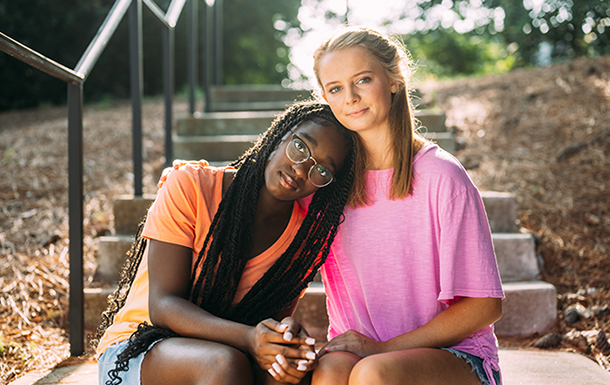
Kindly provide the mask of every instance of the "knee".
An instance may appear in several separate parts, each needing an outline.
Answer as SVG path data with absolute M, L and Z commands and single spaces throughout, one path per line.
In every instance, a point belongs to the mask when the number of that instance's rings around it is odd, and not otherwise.
M 314 385 L 347 385 L 351 370 L 360 358 L 350 353 L 344 352 L 335 352 L 331 353 L 328 353 L 321 357 L 317 366 L 313 373 L 311 384 Z
M 391 369 L 387 367 L 387 362 L 374 355 L 365 358 L 361 360 L 355 365 L 350 374 L 349 381 L 349 385 L 379 384 L 383 384 L 387 383 L 388 377 Z
M 202 366 L 203 373 L 201 378 L 206 378 L 206 383 L 221 384 L 249 384 L 253 382 L 253 376 L 251 364 L 245 354 L 238 350 L 231 348 L 221 349 L 213 357 L 211 362 L 207 362 L 205 366 Z M 210 370 L 203 369 L 204 367 L 214 369 Z

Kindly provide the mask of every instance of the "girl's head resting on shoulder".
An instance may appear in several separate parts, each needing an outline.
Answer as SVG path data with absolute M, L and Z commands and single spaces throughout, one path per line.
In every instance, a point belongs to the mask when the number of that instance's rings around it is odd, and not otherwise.
M 366 193 L 364 174 L 365 169 L 374 168 L 386 163 L 374 157 L 366 149 L 381 145 L 379 140 L 384 140 L 391 156 L 391 163 L 394 170 L 390 195 L 390 199 L 403 199 L 412 192 L 412 165 L 415 148 L 419 148 L 422 143 L 420 138 L 415 136 L 415 122 L 413 116 L 413 109 L 409 95 L 413 63 L 403 44 L 397 39 L 365 27 L 347 27 L 340 30 L 320 45 L 314 52 L 314 71 L 321 95 L 330 106 L 339 121 L 349 129 L 359 133 L 365 150 L 357 160 L 354 183 L 355 201 L 357 205 L 365 205 L 371 203 Z
M 253 146 L 232 165 L 238 169 L 235 181 L 252 173 L 258 174 L 256 178 L 277 200 L 296 200 L 321 190 L 336 191 L 351 187 L 354 160 L 356 135 L 344 127 L 335 117 L 327 104 L 311 101 L 295 103 L 276 117 L 270 126 Z
M 336 181 L 334 175 L 338 173 L 343 164 L 351 144 L 346 134 L 347 130 L 333 122 L 319 118 L 306 119 L 295 125 L 283 138 L 276 149 L 270 155 L 265 171 L 266 191 L 270 193 L 275 199 L 287 201 L 303 198 L 315 192 L 320 188 L 324 188 Z
M 236 161 L 231 164 L 237 171 L 218 208 L 196 265 L 197 276 L 193 276 L 191 300 L 217 316 L 252 325 L 275 314 L 296 299 L 311 281 L 329 253 L 330 247 L 343 216 L 343 210 L 348 200 L 354 174 L 355 134 L 344 127 L 337 121 L 328 105 L 312 101 L 295 103 L 277 117 L 254 145 Z M 237 304 L 233 303 L 239 279 L 227 280 L 206 279 L 209 275 L 218 273 L 225 277 L 237 277 L 250 259 L 255 216 L 260 194 L 267 194 L 279 201 L 294 201 L 313 193 L 304 219 L 289 246 L 272 267 Z M 331 179 L 326 171 L 332 173 Z

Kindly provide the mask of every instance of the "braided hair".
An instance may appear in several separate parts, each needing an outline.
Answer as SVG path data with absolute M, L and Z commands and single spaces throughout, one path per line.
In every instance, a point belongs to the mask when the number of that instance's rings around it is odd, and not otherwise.
M 191 289 L 190 300 L 208 312 L 222 318 L 249 325 L 253 325 L 276 314 L 294 301 L 313 279 L 317 271 L 324 262 L 343 216 L 342 212 L 350 193 L 355 155 L 356 137 L 338 122 L 327 105 L 309 101 L 296 103 L 276 117 L 269 128 L 249 150 L 231 164 L 237 172 L 218 208 L 194 267 L 190 284 Z M 336 174 L 335 182 L 318 190 L 313 196 L 306 215 L 295 237 L 287 249 L 240 301 L 233 305 L 239 282 L 252 250 L 253 224 L 260 190 L 265 182 L 264 175 L 269 156 L 278 146 L 283 138 L 298 124 L 307 120 L 342 131 L 348 150 L 342 166 Z M 109 372 L 114 384 L 120 383 L 119 372 L 127 370 L 129 360 L 147 350 L 152 343 L 167 337 L 178 336 L 175 332 L 143 323 L 131 337 L 126 348 L 118 357 L 115 369 Z M 122 284 L 130 286 L 142 256 L 146 241 L 141 236 L 135 242 L 123 272 Z M 124 303 L 129 290 L 119 287 L 111 302 L 111 307 L 103 315 L 103 324 L 98 329 L 97 342 Z

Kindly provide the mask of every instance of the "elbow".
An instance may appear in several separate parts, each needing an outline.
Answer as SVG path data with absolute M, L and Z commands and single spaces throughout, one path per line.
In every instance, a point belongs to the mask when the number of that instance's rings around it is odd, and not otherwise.
M 502 317 L 502 299 L 500 298 L 491 298 L 492 301 L 491 306 L 490 318 L 492 319 L 492 323 L 498 322 Z
M 149 318 L 152 324 L 156 326 L 165 328 L 169 328 L 168 321 L 173 317 L 167 315 L 172 314 L 171 305 L 171 299 L 165 298 L 159 298 L 157 299 L 149 298 Z

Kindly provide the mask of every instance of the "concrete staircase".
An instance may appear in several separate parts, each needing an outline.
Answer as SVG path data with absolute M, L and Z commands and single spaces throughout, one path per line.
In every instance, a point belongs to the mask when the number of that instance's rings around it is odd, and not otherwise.
M 216 87 L 211 91 L 210 113 L 200 113 L 195 116 L 180 117 L 177 122 L 176 134 L 173 138 L 173 154 L 176 159 L 205 159 L 212 162 L 224 162 L 236 159 L 257 140 L 258 136 L 268 128 L 277 114 L 293 101 L 311 99 L 310 91 L 284 89 L 273 86 L 234 86 L 229 87 Z M 448 131 L 445 124 L 445 114 L 439 110 L 422 110 L 415 114 L 423 126 L 420 131 L 428 138 L 435 141 L 446 150 L 453 153 L 456 149 L 454 133 Z M 270 107 L 282 107 L 274 109 Z
M 283 89 L 273 86 L 231 86 L 212 88 L 211 112 L 178 119 L 176 133 L 173 139 L 174 157 L 178 159 L 205 159 L 214 164 L 225 164 L 241 155 L 270 124 L 280 110 L 295 100 L 309 99 L 311 95 L 307 92 Z M 483 199 L 490 222 L 496 254 L 506 296 L 503 306 L 503 318 L 495 326 L 498 335 L 527 335 L 548 330 L 556 321 L 556 292 L 552 285 L 538 280 L 539 268 L 535 252 L 535 243 L 532 234 L 518 234 L 516 224 L 516 198 L 514 194 L 490 192 L 482 192 Z M 154 196 L 141 198 L 121 197 L 114 202 L 115 235 L 100 238 L 99 244 L 97 277 L 112 282 L 118 279 L 121 265 L 130 246 L 139 221 L 153 201 Z M 296 311 L 296 315 L 311 334 L 319 339 L 325 339 L 328 322 L 326 311 L 326 299 L 321 282 L 317 280 L 311 284 Z M 456 150 L 455 136 L 445 127 L 445 116 L 442 111 L 422 110 L 416 114 L 423 127 L 421 131 L 426 137 L 435 141 L 443 148 L 452 153 Z M 106 306 L 106 299 L 113 289 L 86 289 L 85 296 L 86 327 L 93 330 L 99 322 L 99 316 Z
M 155 199 L 155 195 L 146 195 L 142 197 L 124 196 L 118 197 L 113 203 L 113 208 L 115 231 L 113 235 L 99 237 L 97 264 L 94 280 L 115 283 L 119 280 L 122 267 L 126 259 L 126 255 L 134 240 L 134 236 L 140 222 Z M 86 288 L 84 292 L 85 296 L 84 312 L 85 316 L 85 329 L 96 329 L 101 320 L 101 313 L 106 309 L 108 296 L 114 292 L 116 286 L 100 288 Z

